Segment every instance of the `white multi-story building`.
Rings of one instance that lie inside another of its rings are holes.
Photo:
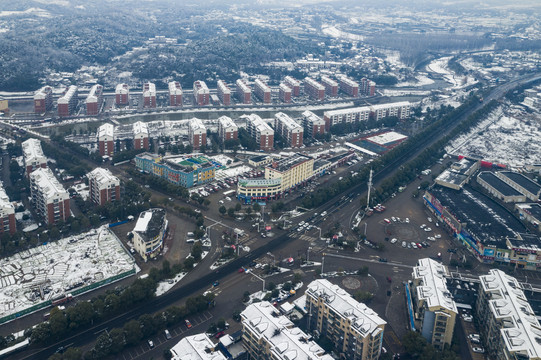
[[[302,113],[303,121],[304,128],[308,130],[309,136],[314,137],[319,134],[319,135],[323,135],[325,132],[325,121],[319,116],[308,110],[307,110]]]
[[[74,85],[70,85],[66,90],[63,96],[58,99],[57,104],[58,116],[68,116],[74,113],[76,107],[78,103],[78,87]]]
[[[103,205],[108,202],[115,201],[120,199],[120,180],[112,174],[110,170],[98,167],[86,175],[89,181],[89,193],[91,201],[98,205]]]
[[[273,305],[266,301],[249,305],[241,314],[243,332],[242,341],[250,356],[250,359],[259,360],[333,360],[332,356],[328,354],[304,332],[298,328],[287,318],[280,313]]]
[[[98,149],[101,156],[112,156],[114,153],[114,125],[106,123],[106,124],[101,125],[98,129],[97,133]]]
[[[251,89],[244,80],[240,79],[239,78],[236,82],[236,93],[239,100],[241,104],[250,104],[251,102],[251,95],[252,91]]]
[[[129,87],[127,84],[121,83],[123,84],[117,84],[116,88],[115,89],[115,101],[116,105],[128,105],[129,103]]]
[[[324,74],[321,78],[321,82],[325,89],[326,94],[331,97],[336,97],[338,94],[338,90],[339,86],[338,82],[325,75]]]
[[[142,91],[143,91],[143,106],[146,108],[156,108],[156,88],[154,83],[150,82],[145,82],[147,83],[144,83]]]
[[[448,273],[447,268],[443,265],[429,258],[418,259],[417,266],[413,268],[412,279],[412,296],[415,309],[416,318],[420,320],[421,324],[421,334],[437,349],[442,350],[446,344],[451,345],[456,318],[458,313],[456,304],[452,298],[451,294],[447,288],[445,277]]]
[[[133,237],[135,251],[146,261],[151,258],[155,258],[163,248],[163,242],[167,231],[168,221],[167,221],[164,209],[156,208],[152,208],[140,214],[133,231],[134,239]]]
[[[395,103],[379,104],[378,105],[332,110],[324,112],[324,118],[326,126],[326,130],[330,130],[330,127],[341,123],[350,123],[364,121],[368,121],[371,117],[378,121],[386,117],[395,116],[401,120],[409,117],[411,104],[408,102],[399,102]]]
[[[170,102],[170,106],[176,107],[177,106],[182,106],[183,104],[183,93],[182,88],[179,82],[177,81],[173,81],[168,84]]]
[[[264,82],[260,79],[256,79],[254,83],[256,96],[264,103],[270,103],[271,101],[271,88]]]
[[[15,209],[13,205],[10,201],[3,187],[0,184],[0,236],[5,233],[13,235],[16,231]]]
[[[225,360],[227,359],[221,352],[216,349],[217,347],[205,333],[188,336],[182,339],[174,346],[170,349],[172,356],[171,360]]]
[[[35,170],[39,168],[47,168],[47,159],[44,154],[41,145],[41,141],[34,138],[30,138],[22,143],[22,148],[26,174],[28,176]]]
[[[497,269],[491,269],[488,275],[480,276],[480,283],[476,305],[476,317],[479,322],[480,333],[490,358],[498,360],[534,359],[541,359],[541,325],[535,314],[524,293],[523,288],[517,279]]]
[[[274,131],[259,115],[255,114],[251,114],[246,116],[242,116],[246,119],[247,125],[247,130],[252,138],[253,138],[260,147],[260,150],[267,151],[272,151],[274,144]]]
[[[217,93],[219,98],[223,104],[223,105],[228,106],[231,104],[231,91],[227,84],[222,80],[218,80],[217,85]]]
[[[201,120],[197,118],[194,118],[189,122],[188,133],[190,143],[194,149],[199,149],[203,146],[206,146],[206,128]]]
[[[228,140],[234,140],[238,139],[238,128],[234,121],[230,118],[226,116],[221,116],[218,120],[218,134],[221,141],[224,142]]]
[[[30,185],[32,202],[36,210],[45,220],[48,225],[53,224],[61,220],[66,221],[70,215],[70,210],[69,195],[56,178],[50,169],[46,168],[41,168],[34,171],[30,174]]]
[[[357,301],[341,288],[325,279],[312,281],[305,292],[306,300],[306,308],[309,317],[308,324],[309,331],[317,331],[320,335],[325,336],[334,343],[336,351],[340,354],[340,358],[366,360],[375,360],[379,358],[381,351],[384,330],[386,322],[377,315],[374,311],[364,304]]]
[[[286,114],[281,112],[275,114],[275,128],[278,133],[283,137],[285,141],[284,145],[292,148],[301,147],[303,143],[303,135],[304,131],[303,127]]]

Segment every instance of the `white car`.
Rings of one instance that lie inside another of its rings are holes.
[[[441,237],[441,235],[439,234],[437,234],[433,237],[436,239],[440,239]]]
[[[404,241],[402,241],[402,247],[405,248],[407,247],[407,243]]]
[[[391,220],[394,222],[396,222],[396,218],[395,217],[391,217]]]
[[[303,226],[305,223],[306,222],[302,221],[299,223],[299,226]]]
[[[405,218],[405,222],[408,223],[410,222],[409,218]]]
[[[472,348],[472,350],[473,352],[478,353],[483,353],[485,352],[483,348],[481,347],[476,347],[478,346]]]
[[[413,249],[416,249],[417,248],[417,244],[415,242],[411,242],[411,245]]]
[[[433,230],[429,227],[428,227],[424,228],[425,233],[426,232],[429,232]]]
[[[421,227],[419,228],[424,229],[426,226],[426,224],[423,224],[419,226]]]
[[[432,222],[433,221],[431,217],[429,217],[426,219],[430,222]]]
[[[393,244],[397,242],[398,241],[397,238],[393,238],[393,240],[392,238],[390,242]]]

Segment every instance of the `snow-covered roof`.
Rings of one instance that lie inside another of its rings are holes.
[[[319,280],[315,280],[309,284],[305,293],[307,297],[311,297],[316,299],[321,297],[325,299],[325,304],[342,317],[350,320],[352,329],[357,332],[363,337],[373,334],[374,335],[380,331],[380,326],[384,325],[387,323],[375,312],[366,305],[357,301],[344,290],[338,286],[333,284],[324,278]]]
[[[242,92],[247,93],[251,93],[251,89],[242,79],[238,79],[236,82],[236,85],[240,88]]]
[[[541,326],[517,280],[513,277],[506,274],[502,271],[497,269],[491,269],[488,275],[480,276],[480,285],[482,290],[486,293],[490,294],[488,302],[489,308],[493,316],[498,320],[502,327],[500,333],[504,343],[510,353],[520,353],[526,358],[541,358]]]
[[[415,289],[419,300],[424,300],[430,310],[437,308],[443,308],[451,312],[457,313],[457,309],[456,304],[452,298],[450,293],[447,288],[445,277],[447,270],[445,266],[429,258],[418,259],[417,266],[413,268],[413,273],[412,275],[415,282],[419,284]]]
[[[10,214],[14,214],[15,210],[14,205],[10,202],[9,198],[4,189],[0,184],[0,217],[5,217],[5,216]]]
[[[406,101],[402,101],[404,102],[399,102],[383,104],[379,104],[373,105],[371,106],[372,110],[372,111],[385,110],[393,108],[407,107],[411,105],[410,102]]]
[[[156,96],[156,89],[155,84],[151,82],[146,82],[148,83],[144,83],[143,88],[143,96],[145,97],[149,97]]]
[[[220,80],[218,80],[217,85],[218,89],[224,94],[230,94],[231,92],[229,88],[225,82],[226,81]]]
[[[199,81],[195,81],[194,84],[193,89],[195,94],[208,94],[209,92],[209,91],[208,87],[204,81],[197,80]]]
[[[275,117],[277,121],[281,123],[283,127],[287,128],[288,131],[297,130],[301,130],[303,129],[301,125],[300,125],[296,122],[288,115],[282,112],[280,112],[275,114]]]
[[[48,95],[52,94],[52,88],[49,86],[45,86],[36,91],[36,92],[34,95],[34,99],[45,99]]]
[[[93,170],[87,174],[88,180],[92,179],[92,180],[96,181],[98,187],[99,187],[103,184],[114,184],[119,185],[120,183],[118,178],[112,174],[110,170],[104,168],[98,167]]]
[[[68,193],[56,178],[53,173],[49,168],[39,168],[30,174],[31,182],[37,187],[39,191],[45,199],[49,199],[54,198],[61,197],[64,199],[68,199],[69,197]]]
[[[206,134],[206,128],[201,120],[197,118],[192,118],[189,123],[190,131],[193,132],[199,131],[200,132],[205,132]]]
[[[243,115],[243,117],[247,119],[248,123],[249,121],[253,127],[257,129],[257,131],[263,134],[268,133],[274,133],[274,131],[259,115],[255,114],[251,114],[249,115]]]
[[[266,301],[258,303],[251,304],[241,313],[242,321],[245,333],[249,333],[257,341],[263,341],[269,344],[270,352],[273,359],[288,360],[332,360],[333,358],[329,355],[317,344],[313,341],[311,337],[295,326],[291,321],[281,314],[273,305]]]
[[[300,81],[290,76],[286,76],[284,79],[284,81],[292,86],[300,86]]]
[[[69,86],[69,87],[64,95],[58,99],[58,104],[68,104],[76,93],[78,88],[74,85]]]
[[[231,127],[237,128],[237,126],[233,120],[230,117],[226,116],[221,116],[218,120],[219,123],[222,128],[226,128]]]
[[[284,83],[280,83],[279,87],[280,89],[281,90],[285,92],[290,92],[292,91],[290,87],[286,84]]]
[[[154,238],[160,231],[166,222],[165,217],[165,211],[160,208],[153,208],[146,211],[140,213],[137,221],[133,231],[138,233],[144,240]]]
[[[358,83],[351,79],[345,76],[342,76],[338,79],[342,82],[348,85],[349,86],[353,87],[357,87],[359,86]]]
[[[169,82],[168,86],[170,95],[182,95],[182,89],[180,83],[177,81],[172,81],[174,82]]]
[[[133,123],[133,133],[134,135],[145,134],[148,136],[149,133],[147,124],[144,122],[140,121]]]
[[[89,94],[86,99],[86,103],[98,102],[98,97],[101,95],[103,87],[101,85],[97,84],[96,84],[91,87]]]
[[[321,78],[321,81],[326,84],[330,86],[338,86],[338,82],[337,82],[329,77],[325,75],[324,74]]]
[[[25,164],[30,164],[35,162],[40,163],[46,163],[46,158],[43,153],[40,140],[34,138],[30,138],[22,143],[22,148]]]
[[[186,337],[181,340],[174,346],[170,350],[172,354],[172,360],[226,360],[226,357],[219,351],[214,351],[216,346],[214,344],[206,334],[202,333]]]
[[[264,82],[260,79],[256,79],[255,82],[255,86],[260,88],[261,89],[265,92],[270,92],[271,90],[269,86]]]
[[[325,120],[312,112],[308,110],[307,110],[302,113],[303,118],[313,126],[320,126],[325,125]]]
[[[127,84],[121,83],[122,84],[117,84],[115,89],[115,93],[118,94],[128,94],[129,92],[129,88]]]
[[[318,90],[325,90],[324,86],[315,80],[309,77],[306,77],[304,80],[305,84],[307,84],[317,89]]]
[[[383,133],[368,138],[366,139],[370,141],[380,145],[383,145],[397,141],[403,140],[407,138],[407,136],[393,131]]]
[[[101,125],[98,129],[97,133],[98,138],[109,137],[112,139],[114,136],[114,125],[108,123]]]
[[[339,109],[326,111],[324,112],[324,116],[330,117],[349,114],[366,112],[369,113],[371,112],[371,107],[369,106],[362,106],[364,107],[347,108],[343,109]]]

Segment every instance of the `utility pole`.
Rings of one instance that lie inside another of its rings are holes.
[[[322,258],[321,274],[323,274],[324,265],[325,253],[323,253]]]
[[[368,184],[367,201],[366,209],[365,212],[367,212],[370,207],[369,205],[370,201],[370,197],[371,191],[373,184],[372,179],[373,175],[373,171],[371,168],[370,172]]]

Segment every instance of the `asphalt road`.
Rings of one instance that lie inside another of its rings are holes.
[[[115,327],[122,327],[124,323],[138,317],[143,314],[157,312],[184,298],[204,289],[215,280],[220,280],[232,273],[242,266],[246,266],[250,261],[290,243],[292,239],[289,234],[282,234],[268,241],[259,247],[254,249],[250,253],[227,264],[213,273],[208,273],[193,281],[181,287],[174,289],[159,297],[133,308],[124,313],[93,327],[80,332],[48,347],[40,349],[28,350],[19,359],[44,359],[51,355],[59,346],[74,346],[81,347],[95,339],[97,334],[106,329],[111,329]],[[359,204],[356,198],[364,193],[366,184],[359,184],[334,198],[314,211],[320,214],[326,210],[328,214],[326,218],[316,217],[313,222],[319,226],[327,226],[333,221],[337,220],[350,226],[352,214],[359,209]],[[374,182],[376,184],[399,169],[400,165],[412,159],[427,147],[444,135],[463,119],[483,106],[483,104],[477,104],[466,111],[456,119],[448,124],[448,128],[423,141],[415,151],[404,153],[396,160],[375,175]],[[487,102],[494,98],[499,98],[507,91],[515,86],[541,78],[541,74],[518,79],[509,83],[504,84],[493,90],[486,98]],[[308,214],[298,219],[300,220],[307,218]],[[351,194],[351,196],[344,196],[344,194]]]

